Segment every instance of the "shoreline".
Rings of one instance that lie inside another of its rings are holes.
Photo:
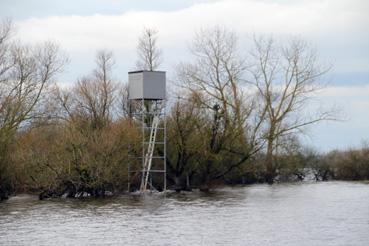
[[[240,188],[256,186],[266,186],[270,187],[294,185],[318,184],[329,183],[345,183],[356,184],[369,185],[369,180],[340,180],[318,181],[306,180],[308,181],[277,182],[273,184],[264,183],[242,184],[231,184],[219,185],[214,188],[207,191],[204,191],[198,188],[195,188],[190,191],[186,190],[182,190],[178,191],[174,189],[168,189],[164,192],[149,191],[145,193],[135,192],[129,192],[125,191],[121,192],[115,192],[109,195],[103,196],[83,196],[75,197],[57,196],[40,199],[40,193],[36,192],[22,191],[24,192],[18,192],[11,195],[6,199],[0,201],[0,203],[5,201],[10,200],[26,197],[31,198],[35,198],[31,200],[43,200],[47,201],[66,200],[84,201],[91,200],[105,200],[114,199],[118,198],[122,196],[135,196],[150,195],[185,194],[213,194],[217,192],[227,190],[227,188]]]

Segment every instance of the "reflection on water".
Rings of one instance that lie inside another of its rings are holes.
[[[0,204],[0,245],[7,245],[129,245],[285,245],[369,245],[369,185],[361,183],[336,182],[326,183],[306,183],[283,185],[255,185],[243,187],[229,187],[207,194],[196,192],[183,194],[169,193],[165,195],[123,195],[119,198],[88,200],[62,200],[38,201],[36,196],[20,195]]]

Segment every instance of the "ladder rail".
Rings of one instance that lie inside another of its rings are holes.
[[[151,127],[149,140],[148,151],[146,153],[144,157],[144,161],[142,173],[141,180],[140,190],[142,191],[146,190],[146,187],[144,186],[146,177],[147,169],[148,156],[150,148],[151,141],[153,133],[154,128],[152,127]]]
[[[152,164],[152,160],[155,144],[156,135],[157,131],[157,128],[159,120],[157,116],[155,116],[153,124],[154,125],[153,128],[154,131],[152,136],[151,147],[149,154],[147,170],[146,178],[144,186],[146,188],[147,186],[149,175],[151,168]]]
[[[153,120],[152,125],[150,133],[148,148],[146,153],[143,167],[143,171],[141,181],[141,185],[140,189],[142,193],[142,191],[146,191],[149,177],[150,171],[152,164],[152,159],[155,146],[155,143],[157,131],[159,123],[159,118],[157,114],[155,114]]]

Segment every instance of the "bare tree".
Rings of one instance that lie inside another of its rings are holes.
[[[4,19],[0,25],[0,78],[4,76],[5,73],[12,67],[12,63],[10,59],[9,60],[10,54],[10,48],[9,48],[11,44],[9,41],[10,37],[11,39],[12,24],[10,20],[6,19],[5,21]],[[4,78],[1,78],[0,82],[3,82]]]
[[[136,65],[137,69],[144,70],[154,71],[155,70],[159,67],[162,61],[162,52],[158,47],[157,41],[158,37],[158,31],[154,29],[145,28],[141,36],[138,41],[139,41],[137,48],[138,58]]]
[[[7,139],[8,134],[12,135],[18,128],[24,122],[35,118],[41,116],[41,112],[35,109],[39,109],[38,104],[42,98],[46,89],[55,76],[61,69],[66,60],[58,55],[58,46],[52,43],[45,43],[38,47],[30,47],[17,44],[11,44],[11,49],[0,65],[4,69],[0,77],[0,133],[3,139]]]
[[[116,101],[117,85],[112,78],[112,68],[114,64],[114,59],[112,53],[107,51],[98,51],[96,58],[96,68],[93,72],[92,75],[84,77],[78,81],[75,87],[70,90],[59,90],[58,94],[58,98],[64,111],[65,118],[69,120],[81,119],[87,119],[93,129],[100,129],[108,124],[111,120],[113,115],[112,114],[114,110],[114,105]]]
[[[329,70],[323,68],[318,62],[316,52],[308,46],[306,42],[295,38],[284,46],[278,46],[273,39],[254,38],[255,49],[251,53],[251,57],[253,58],[252,65],[249,70],[252,76],[253,82],[256,85],[260,106],[266,110],[265,125],[266,155],[266,178],[267,182],[272,183],[276,174],[276,165],[273,159],[274,154],[278,148],[278,141],[287,136],[300,131],[306,126],[325,120],[331,120],[335,119],[333,110],[317,111],[312,115],[307,113],[308,104],[313,95],[323,86],[320,79]]]
[[[200,103],[207,118],[208,124],[206,128],[202,128],[203,136],[209,136],[203,140],[207,142],[208,149],[206,151],[209,155],[205,162],[205,183],[211,179],[223,177],[223,176],[244,163],[261,147],[257,140],[263,116],[263,114],[254,109],[254,102],[252,94],[246,94],[247,84],[242,84],[242,78],[243,74],[246,70],[244,59],[239,56],[239,51],[237,45],[237,38],[235,34],[219,27],[214,29],[203,30],[196,34],[192,47],[192,53],[195,59],[193,63],[179,65],[178,78],[181,86],[189,90],[192,94]],[[223,160],[221,165],[215,163],[220,160],[214,156],[222,154],[222,156],[233,155],[234,158],[229,158],[227,161]],[[216,165],[218,170],[213,170]]]

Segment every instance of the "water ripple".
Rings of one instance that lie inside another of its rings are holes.
[[[134,196],[126,195],[111,199],[65,200],[38,201],[36,197],[25,195],[14,197],[0,205],[0,244],[7,245],[150,245],[295,245],[368,245],[369,239],[369,185],[360,183],[340,182],[329,182],[327,183],[306,183],[283,185],[256,185],[241,187],[228,187],[209,194],[195,192],[182,194],[172,193],[161,195]]]

